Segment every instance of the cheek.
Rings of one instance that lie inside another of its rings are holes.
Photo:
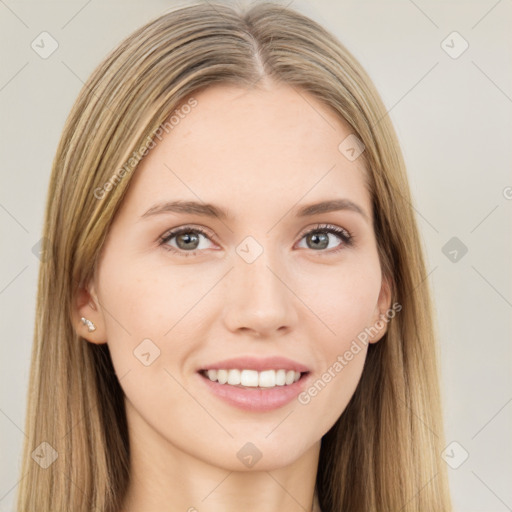
[[[131,264],[129,272],[123,272],[123,267],[118,260],[119,266],[104,276],[102,301],[109,348],[114,368],[126,398],[142,416],[155,422],[155,428],[159,421],[165,424],[166,411],[174,411],[183,409],[183,392],[176,380],[182,381],[182,376],[178,371],[181,362],[187,359],[188,354],[193,348],[190,343],[183,343],[183,328],[187,326],[186,317],[181,321],[194,302],[192,290],[183,288],[186,297],[176,289],[181,287],[175,280],[161,280],[162,273],[157,273],[147,266],[143,269]]]
[[[185,266],[171,268],[145,261],[140,263],[111,253],[110,258],[103,261],[100,274],[101,298],[109,348],[116,373],[128,398],[144,397],[150,407],[158,407],[158,394],[150,395],[149,389],[166,389],[175,384],[170,374],[181,380],[182,365],[197,348],[202,336],[193,336],[200,328],[201,320],[209,303],[206,296],[218,280],[218,276]]]
[[[348,361],[347,351],[342,351],[334,357],[325,368],[316,375],[302,393],[298,395],[297,418],[302,417],[306,419],[303,435],[307,438],[318,436],[322,436],[329,431],[346,409],[359,383],[363,369],[367,351],[366,346],[349,349],[350,356]],[[315,422],[308,423],[306,418],[315,418]]]
[[[327,273],[317,273],[315,289],[308,292],[305,285],[303,289],[304,301],[316,315],[315,322],[311,323],[310,339],[314,339],[318,371],[308,387],[298,398],[299,404],[306,409],[311,416],[321,418],[322,429],[325,433],[334,423],[346,408],[358,385],[365,362],[368,346],[368,333],[374,319],[381,285],[380,266],[373,259],[371,263],[360,260],[352,265],[334,269]]]
[[[320,333],[324,352],[331,357],[341,350],[345,350],[344,345],[370,326],[374,320],[381,286],[381,274],[378,259],[371,257],[359,257],[355,255],[344,263],[330,268],[317,269],[313,271],[301,270],[301,277],[297,282],[297,294],[309,308],[312,314],[316,319],[316,332],[310,332],[311,339],[318,338]]]
[[[101,294],[105,308],[104,315],[110,342],[117,344],[119,339],[125,339],[127,335],[134,344],[136,337],[161,339],[173,329],[201,299],[215,283],[216,276],[191,267],[164,265],[145,260],[138,261],[112,257],[104,262],[100,279],[104,293]]]

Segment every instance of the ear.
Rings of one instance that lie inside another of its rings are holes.
[[[96,344],[105,344],[107,340],[104,318],[101,306],[96,293],[93,283],[78,287],[73,305],[73,324],[78,335],[90,342]],[[82,317],[92,322],[96,328],[94,331],[89,332],[88,326],[83,323],[81,319]]]
[[[369,330],[370,332],[369,343],[376,343],[382,338],[387,331],[387,327],[389,322],[389,318],[386,312],[390,310],[392,294],[390,281],[387,277],[383,277],[382,280],[381,288],[373,319],[371,328]]]

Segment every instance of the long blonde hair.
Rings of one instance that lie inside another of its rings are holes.
[[[89,78],[69,115],[54,159],[47,199],[44,229],[47,257],[40,264],[35,330],[30,376],[23,460],[17,507],[19,512],[97,511],[118,512],[129,482],[129,446],[122,388],[113,368],[107,344],[90,344],[78,335],[72,321],[77,289],[91,278],[106,235],[140,161],[139,149],[147,144],[180,103],[198,91],[213,84],[228,83],[248,88],[256,86],[261,79],[284,83],[314,95],[347,122],[365,146],[364,159],[374,213],[374,227],[383,274],[392,281],[393,301],[402,304],[402,310],[390,323],[382,341],[370,345],[361,380],[347,408],[322,441],[317,477],[318,498],[323,512],[346,511],[369,512],[400,511],[443,512],[451,510],[445,465],[441,458],[444,441],[437,362],[438,354],[426,270],[403,160],[396,135],[385,108],[368,75],[345,47],[317,23],[289,8],[270,3],[255,4],[244,10],[210,2],[191,4],[160,16],[134,32],[106,57]]]

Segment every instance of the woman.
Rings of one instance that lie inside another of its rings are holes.
[[[67,122],[55,158],[49,190],[44,234],[51,257],[41,264],[24,457],[18,502],[19,511],[277,511],[451,511],[446,472],[440,455],[444,445],[434,330],[424,262],[402,156],[392,125],[377,92],[361,66],[335,38],[310,19],[290,9],[264,2],[240,12],[227,6],[201,3],[170,12],[143,26],[118,46],[93,73],[81,92]]]

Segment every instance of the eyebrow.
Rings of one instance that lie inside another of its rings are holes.
[[[163,202],[155,205],[146,211],[141,217],[142,219],[165,213],[177,213],[192,214],[210,217],[216,217],[220,219],[227,220],[234,219],[234,215],[227,210],[211,204],[192,201],[183,201],[180,200]],[[306,217],[329,212],[346,210],[355,212],[359,214],[368,222],[370,222],[369,216],[359,205],[347,199],[334,199],[306,205],[297,210],[296,215],[299,217]]]

